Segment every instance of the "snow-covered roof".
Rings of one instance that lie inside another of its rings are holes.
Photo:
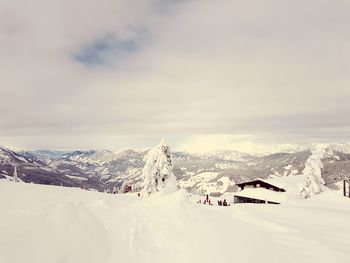
[[[237,183],[237,185],[244,185],[252,183],[259,181],[260,181],[269,185],[282,189],[284,189],[285,185],[284,185],[277,183],[276,185],[275,180],[270,180],[268,179],[266,180],[258,178],[258,179],[253,180],[245,182]]]
[[[279,192],[273,191],[263,188],[245,188],[245,189],[241,191],[236,193],[235,195],[245,197],[263,200],[266,200],[275,202],[280,203],[284,202],[286,199],[286,194],[283,192]]]

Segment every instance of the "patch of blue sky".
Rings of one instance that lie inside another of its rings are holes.
[[[127,55],[138,51],[138,47],[136,41],[132,39],[120,39],[110,36],[98,39],[84,46],[77,52],[73,56],[74,60],[87,66],[110,65],[114,59],[118,59],[125,58]]]

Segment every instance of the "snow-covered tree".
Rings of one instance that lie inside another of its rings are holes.
[[[173,163],[171,154],[169,146],[166,143],[164,139],[162,139],[159,145],[156,146],[148,152],[144,159],[145,163],[142,173],[144,180],[142,192],[146,195],[150,195],[151,193],[163,191],[168,192],[173,192],[177,190],[176,179],[172,172],[173,168]]]
[[[17,168],[18,167],[14,166],[13,179],[14,182],[19,182],[17,172]]]
[[[321,145],[317,145],[312,151],[311,155],[306,161],[304,170],[302,172],[305,178],[303,183],[298,186],[299,195],[304,198],[308,198],[312,196],[320,193],[325,190],[325,183],[321,175],[321,170],[323,167],[322,160],[325,155],[325,149]]]

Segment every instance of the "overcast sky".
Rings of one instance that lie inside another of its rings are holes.
[[[195,141],[199,145],[228,144],[257,138],[261,141],[287,143],[329,141],[350,142],[350,0],[288,0],[217,0],[0,0],[0,145],[38,149],[104,148],[109,149],[150,147],[164,137],[178,149]]]

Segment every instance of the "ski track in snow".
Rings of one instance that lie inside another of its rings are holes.
[[[238,262],[242,263],[267,262],[299,262],[331,262],[344,263],[350,260],[348,250],[350,246],[350,211],[349,200],[341,197],[338,193],[325,193],[309,200],[300,200],[301,204],[291,205],[233,205],[229,207],[208,206],[191,202],[180,192],[165,196],[156,195],[146,199],[139,198],[134,195],[115,195],[84,191],[79,189],[52,187],[0,181],[0,263],[28,262],[43,263],[51,262],[64,263],[82,262],[86,263],[143,262]]]
[[[269,238],[264,237],[271,243],[268,247],[270,250],[274,247],[279,249],[273,249],[274,253],[282,251],[284,255],[288,255],[292,258],[283,261],[286,262],[296,262],[296,258],[306,263],[305,258],[309,258],[309,262],[322,262],[331,256],[341,262],[345,262],[350,259],[348,249],[344,244],[349,243],[350,224],[345,220],[349,220],[349,213],[341,212],[331,209],[321,209],[310,207],[295,207],[291,206],[286,208],[290,211],[288,219],[285,215],[281,215],[272,207],[268,207],[269,213],[259,213],[255,210],[266,209],[265,207],[252,207],[251,211],[245,209],[244,213],[239,213],[235,214],[242,220],[256,225],[260,225],[262,230]],[[313,221],[318,217],[323,218],[323,220],[327,219],[327,224],[317,222]],[[329,222],[337,222],[335,225],[329,224]],[[312,250],[305,248],[313,248]]]

